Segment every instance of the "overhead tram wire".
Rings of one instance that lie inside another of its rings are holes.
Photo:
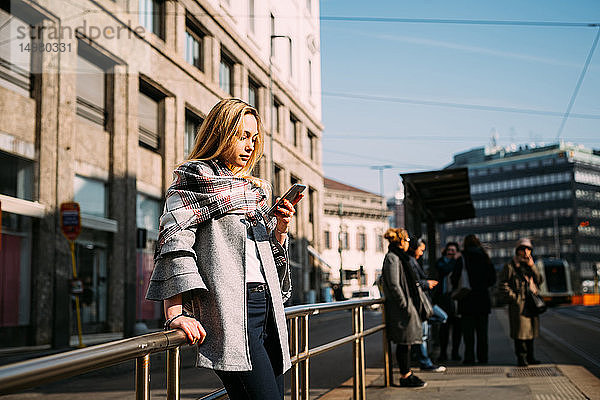
[[[418,100],[388,96],[362,94],[358,94],[335,92],[330,92],[322,91],[323,96],[351,99],[376,101],[398,103],[420,105],[445,107],[485,111],[504,112],[538,115],[545,116],[562,117],[565,113],[554,111],[550,111],[509,107],[493,106],[476,104],[456,103],[436,101],[426,100]],[[570,117],[584,119],[600,119],[600,115],[594,114],[572,114]]]
[[[559,140],[567,120],[569,118],[571,110],[573,106],[587,71],[598,43],[600,36],[600,26],[599,26],[594,40],[587,57],[583,68],[581,72],[574,90],[572,94],[567,108],[562,119],[561,124],[557,132],[556,141]]]
[[[320,21],[337,22],[366,22],[389,23],[409,23],[432,24],[446,24],[469,25],[507,26],[551,27],[600,27],[600,22],[571,22],[549,21],[530,21],[508,20],[478,20],[456,19],[434,19],[412,18],[379,17],[349,16],[321,16]]]

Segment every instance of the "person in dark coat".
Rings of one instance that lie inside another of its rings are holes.
[[[459,249],[459,244],[455,242],[448,242],[442,252],[442,255],[431,268],[429,272],[430,278],[440,283],[432,290],[432,300],[434,305],[438,305],[447,313],[448,317],[447,323],[441,325],[439,333],[440,349],[439,362],[447,361],[447,352],[450,336],[450,330],[452,333],[452,360],[459,361],[461,358],[459,354],[459,350],[461,339],[460,319],[456,312],[456,308],[454,302],[451,297],[452,286],[449,278],[456,268],[457,261],[461,256]]]
[[[384,236],[389,242],[388,252],[384,258],[381,281],[385,297],[385,313],[387,338],[397,344],[396,353],[401,375],[400,386],[407,387],[423,387],[427,384],[416,376],[410,369],[410,346],[422,343],[422,330],[420,317],[416,307],[419,303],[415,277],[413,275],[406,252],[408,248],[410,239],[406,230],[401,228],[389,228]]]
[[[458,287],[461,275],[465,272],[463,266],[465,267],[471,290],[458,300],[458,313],[462,319],[462,330],[465,346],[464,359],[463,363],[472,365],[475,361],[475,335],[477,339],[477,361],[482,364],[488,363],[488,319],[491,312],[491,303],[489,288],[496,283],[496,275],[494,267],[489,257],[476,236],[471,234],[466,236],[464,240],[462,256],[462,262],[458,262],[456,271],[451,278],[454,288]]]
[[[539,316],[528,317],[523,315],[526,290],[528,286],[532,292],[537,293],[544,279],[535,266],[532,256],[532,243],[528,238],[518,240],[515,251],[515,255],[511,261],[505,265],[500,277],[500,290],[504,293],[508,303],[510,331],[510,335],[515,343],[515,350],[518,366],[524,366],[541,363],[534,356],[533,339],[539,336]]]
[[[431,328],[430,322],[445,324],[448,317],[445,311],[438,306],[434,305],[433,308],[434,313],[429,319],[422,321],[422,333],[423,335],[422,342],[416,352],[418,356],[419,365],[421,370],[433,372],[445,372],[447,367],[434,364],[429,356],[428,347],[427,343],[430,337]],[[409,263],[418,283],[426,295],[430,297],[431,290],[433,290],[438,283],[436,280],[428,279],[423,267],[419,261],[423,254],[426,248],[426,242],[420,238],[411,238],[408,251]]]

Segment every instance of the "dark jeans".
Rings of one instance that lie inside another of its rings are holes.
[[[268,291],[260,292],[247,292],[248,305],[247,309],[248,319],[248,337],[252,370],[239,372],[223,371],[215,371],[223,383],[228,395],[231,400],[282,400],[284,396],[284,384],[283,375],[276,376],[265,346],[265,341],[269,334],[277,335],[277,331],[272,333],[267,328],[272,307]]]
[[[466,363],[473,363],[475,360],[474,346],[475,348],[475,335],[477,338],[477,361],[481,363],[488,363],[488,314],[473,316],[462,316],[462,329],[465,346],[464,361]]]
[[[452,359],[457,358],[459,354],[459,350],[461,339],[461,321],[459,317],[455,315],[451,315],[448,319],[447,323],[440,326],[440,357],[443,359],[447,359],[447,351],[450,338],[450,329],[452,332]]]
[[[398,344],[396,347],[396,353],[397,361],[399,365],[400,374],[404,375],[410,372],[411,349],[411,345],[406,345]]]

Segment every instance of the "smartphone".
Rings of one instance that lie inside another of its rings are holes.
[[[284,200],[289,200],[292,204],[296,198],[306,189],[306,185],[295,183],[279,200],[279,201],[274,204],[269,210],[268,215],[273,216],[278,206],[283,203]]]

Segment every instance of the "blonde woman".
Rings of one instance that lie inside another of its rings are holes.
[[[382,269],[382,283],[385,299],[386,334],[388,339],[396,343],[396,355],[400,370],[400,386],[418,388],[425,387],[426,383],[412,373],[410,368],[411,356],[411,345],[422,344],[422,324],[416,306],[419,302],[416,284],[416,278],[409,263],[408,251],[410,239],[407,230],[400,228],[389,228],[384,236],[389,242],[388,252],[385,257]]]
[[[274,218],[267,217],[268,184],[250,175],[253,168],[262,155],[264,135],[259,115],[255,109],[239,99],[225,99],[215,105],[200,128],[188,160],[174,170],[174,180],[167,193],[164,211],[160,219],[160,232],[155,255],[155,265],[146,298],[164,302],[165,329],[183,329],[190,343],[198,348],[197,366],[213,369],[222,381],[231,399],[284,399],[283,374],[290,366],[287,330],[283,304],[291,295],[290,273],[287,252],[287,230],[294,212],[293,205],[287,201],[277,208]]]

